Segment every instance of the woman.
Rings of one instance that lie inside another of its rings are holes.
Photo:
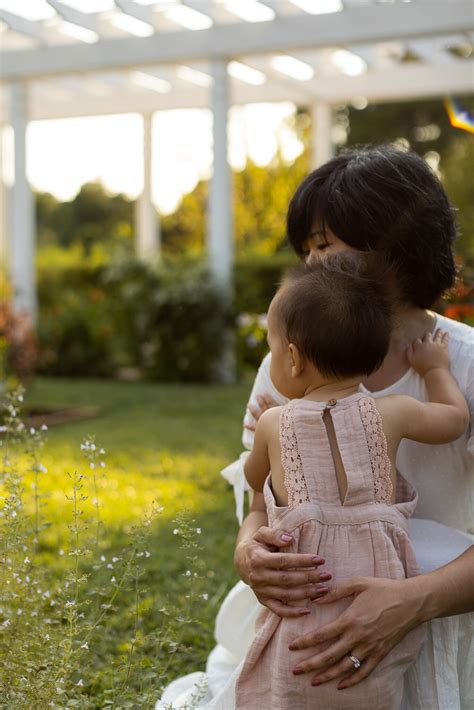
[[[408,710],[448,710],[474,708],[474,615],[462,613],[474,610],[474,547],[468,534],[474,531],[474,436],[467,434],[452,444],[434,447],[403,441],[396,463],[401,472],[418,490],[419,504],[411,534],[420,564],[428,574],[402,581],[356,579],[331,588],[326,601],[354,596],[353,602],[335,623],[318,630],[310,629],[299,641],[298,648],[315,648],[303,671],[323,682],[352,673],[345,685],[360,682],[410,629],[430,619],[427,641],[415,666],[409,671],[404,704]],[[409,367],[405,355],[407,345],[427,331],[440,327],[449,333],[452,371],[470,406],[472,423],[474,415],[473,329],[426,310],[454,283],[455,270],[452,248],[456,233],[452,212],[443,189],[422,158],[387,146],[374,149],[344,152],[308,176],[299,187],[290,204],[287,224],[289,240],[296,252],[308,260],[346,249],[381,251],[393,266],[400,295],[397,324],[384,365],[362,385],[373,394],[403,393],[424,399],[421,381]],[[288,531],[269,531],[261,493],[254,495],[250,512],[240,528],[234,561],[241,578],[251,586],[259,602],[282,615],[294,613],[284,602],[323,594],[329,574],[307,556],[284,555]],[[253,623],[260,609],[248,587],[241,582],[230,592],[219,613],[216,626],[218,645],[208,659],[207,674],[192,674],[171,685],[162,699],[177,708],[191,700],[193,682],[208,682],[198,706],[232,710],[235,679],[253,634]],[[286,401],[270,382],[268,355],[260,366],[245,419],[244,446],[251,449],[254,424],[263,409]],[[223,474],[234,483],[239,509],[243,500],[244,485],[241,462],[228,468]],[[317,647],[324,640],[330,644],[322,654]],[[351,656],[361,662],[356,671]]]

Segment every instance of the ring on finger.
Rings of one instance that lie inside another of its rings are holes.
[[[353,669],[356,670],[357,670],[361,667],[362,661],[360,660],[355,656],[351,654],[348,654],[351,661],[353,665]]]

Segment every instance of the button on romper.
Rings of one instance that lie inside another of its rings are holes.
[[[372,398],[360,392],[344,399],[323,403],[300,399],[290,401],[283,409],[280,419],[280,443],[289,507],[277,507],[272,491],[270,474],[265,482],[264,491],[270,526],[292,532],[295,541],[284,551],[321,554],[336,583],[354,576],[381,577],[399,579],[416,575],[418,571],[415,555],[407,533],[407,524],[416,507],[417,497],[413,488],[399,474],[397,478],[396,502],[391,504],[390,462],[381,417]],[[247,654],[236,688],[236,710],[243,710],[380,710],[399,710],[403,692],[403,674],[415,658],[424,639],[424,627],[415,628],[386,656],[368,678],[352,688],[337,690],[338,679],[313,688],[311,682],[314,672],[295,676],[292,672],[297,663],[325,649],[329,644],[322,644],[317,648],[291,651],[287,648],[295,638],[332,622],[351,604],[351,597],[325,605],[307,601],[311,614],[296,618],[280,618],[265,607],[257,620],[257,635]],[[335,438],[347,481],[347,491],[341,503],[331,445],[326,426],[328,414],[331,418]],[[294,602],[299,607],[305,602]]]

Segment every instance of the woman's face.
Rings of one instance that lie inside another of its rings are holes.
[[[306,262],[308,263],[315,259],[320,259],[327,255],[341,252],[358,251],[334,235],[328,227],[324,230],[319,226],[315,226],[308,237],[303,244],[304,256]]]

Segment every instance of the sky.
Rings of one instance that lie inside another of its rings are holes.
[[[140,192],[143,183],[142,132],[141,117],[137,114],[118,115],[30,122],[27,134],[27,170],[30,182],[35,189],[50,192],[62,200],[72,199],[84,182],[100,180],[111,193],[123,192],[134,198]],[[192,191],[198,180],[210,176],[212,167],[212,118],[210,110],[190,110],[161,111],[154,114],[153,131],[153,200],[160,212],[166,214],[175,210],[183,194]],[[229,117],[229,159],[234,168],[242,170],[247,154],[259,165],[269,164],[279,146],[285,160],[292,161],[302,150],[302,146],[286,122],[295,110],[292,103],[256,104],[232,108]]]

